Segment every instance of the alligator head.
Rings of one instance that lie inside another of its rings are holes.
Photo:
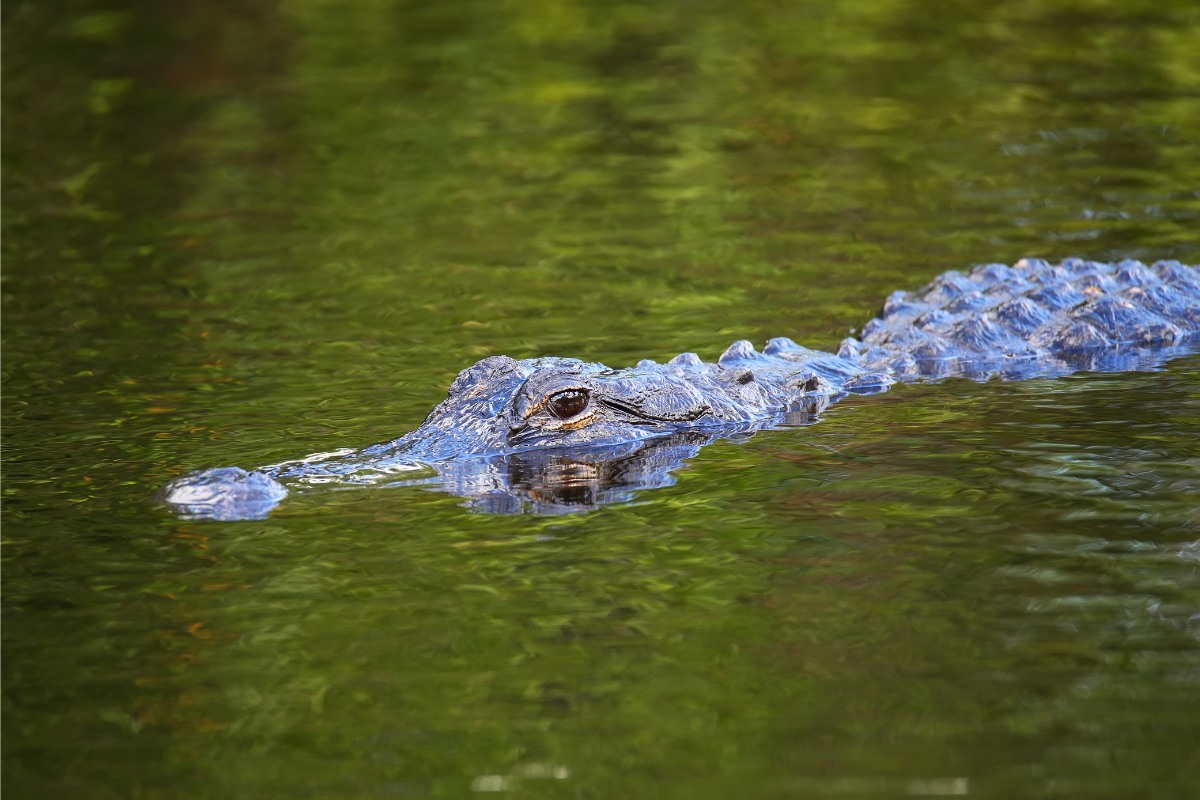
[[[365,451],[398,453],[428,463],[550,448],[597,447],[663,436],[681,429],[701,429],[761,419],[763,410],[798,407],[828,396],[830,387],[813,373],[793,369],[784,382],[773,376],[756,380],[752,369],[709,365],[688,352],[664,364],[644,361],[629,369],[613,370],[601,364],[566,358],[543,358],[519,361],[505,356],[489,357],[460,373],[449,389],[448,397],[432,411],[420,427],[409,434]]]
[[[512,513],[531,508],[543,514],[580,510],[629,497],[633,490],[669,485],[671,472],[703,444],[716,439],[735,437],[783,422],[807,425],[829,402],[836,390],[823,376],[797,362],[759,357],[746,342],[737,344],[719,364],[705,364],[695,354],[685,353],[663,365],[646,360],[629,369],[613,370],[601,364],[566,358],[513,359],[505,356],[488,357],[460,373],[442,401],[413,433],[354,452],[344,451],[266,466],[252,472],[229,467],[176,478],[159,497],[187,517],[227,519],[264,518],[288,494],[284,483],[333,485],[432,484],[464,498],[471,509]],[[434,478],[412,477],[423,465],[437,471]]]

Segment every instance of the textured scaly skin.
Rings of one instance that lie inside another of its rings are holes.
[[[415,432],[358,451],[322,455],[247,471],[235,467],[207,470],[177,479],[165,488],[161,498],[185,515],[223,519],[261,518],[288,493],[282,482],[371,484],[425,464],[431,466],[465,495],[501,492],[502,476],[471,464],[540,451],[621,449],[638,442],[690,432],[701,438],[733,435],[810,417],[846,394],[879,392],[896,382],[951,377],[1020,379],[1063,375],[1082,370],[1118,371],[1154,368],[1166,360],[1195,350],[1200,339],[1200,269],[1173,261],[1104,263],[1070,259],[1056,265],[1037,260],[979,266],[966,275],[948,271],[917,292],[891,294],[880,316],[864,325],[860,338],[845,338],[836,354],[807,349],[785,338],[773,339],[758,353],[748,341],[734,342],[714,365],[686,352],[661,365],[648,360],[621,370],[568,358],[513,359],[503,356],[489,357],[459,374],[445,399]],[[554,412],[554,397],[587,397],[582,409],[565,417]]]

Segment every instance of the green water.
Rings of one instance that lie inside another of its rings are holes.
[[[944,269],[1029,256],[1200,260],[1200,11],[1191,0],[1033,2],[402,2],[13,2],[4,3],[3,472],[3,789],[9,798],[348,798],[510,796],[590,798],[995,797],[1195,797],[1200,784],[1200,357],[1181,358],[1162,372],[911,386],[834,405],[817,425],[707,446],[668,486],[589,513],[557,517],[472,515],[451,495],[413,487],[301,493],[260,523],[178,521],[150,498],[182,471],[234,463],[249,466],[388,439],[417,426],[458,371],[487,354],[576,356],[619,366],[693,349],[710,360],[734,339],[785,335],[824,349],[872,316],[892,289],[915,288]]]

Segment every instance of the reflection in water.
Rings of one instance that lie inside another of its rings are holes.
[[[631,501],[638,491],[671,486],[675,481],[673,474],[704,446],[718,439],[735,437],[697,432],[685,432],[651,440],[601,448],[529,451],[493,459],[450,462],[439,468],[437,487],[466,499],[465,506],[477,512],[505,514],[528,513],[551,515],[584,511],[604,505]]]

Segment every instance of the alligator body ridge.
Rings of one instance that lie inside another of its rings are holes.
[[[786,338],[771,339],[760,353],[747,341],[734,342],[714,364],[686,352],[662,364],[647,360],[625,370],[569,358],[486,358],[459,374],[444,400],[413,433],[357,451],[327,454],[246,471],[236,467],[207,470],[171,481],[160,497],[184,516],[223,519],[261,519],[287,494],[286,484],[430,483],[464,497],[476,510],[561,512],[627,498],[632,490],[671,483],[670,472],[706,443],[783,424],[812,421],[821,410],[846,394],[881,392],[894,383],[951,377],[1020,379],[1063,375],[1082,370],[1117,371],[1154,368],[1168,359],[1200,349],[1200,269],[1174,261],[1109,263],[1070,259],[1056,265],[1028,258],[1012,266],[988,263],[965,274],[948,271],[917,292],[893,292],[877,317],[832,353],[808,349]],[[421,478],[405,477],[423,468],[438,475]]]

